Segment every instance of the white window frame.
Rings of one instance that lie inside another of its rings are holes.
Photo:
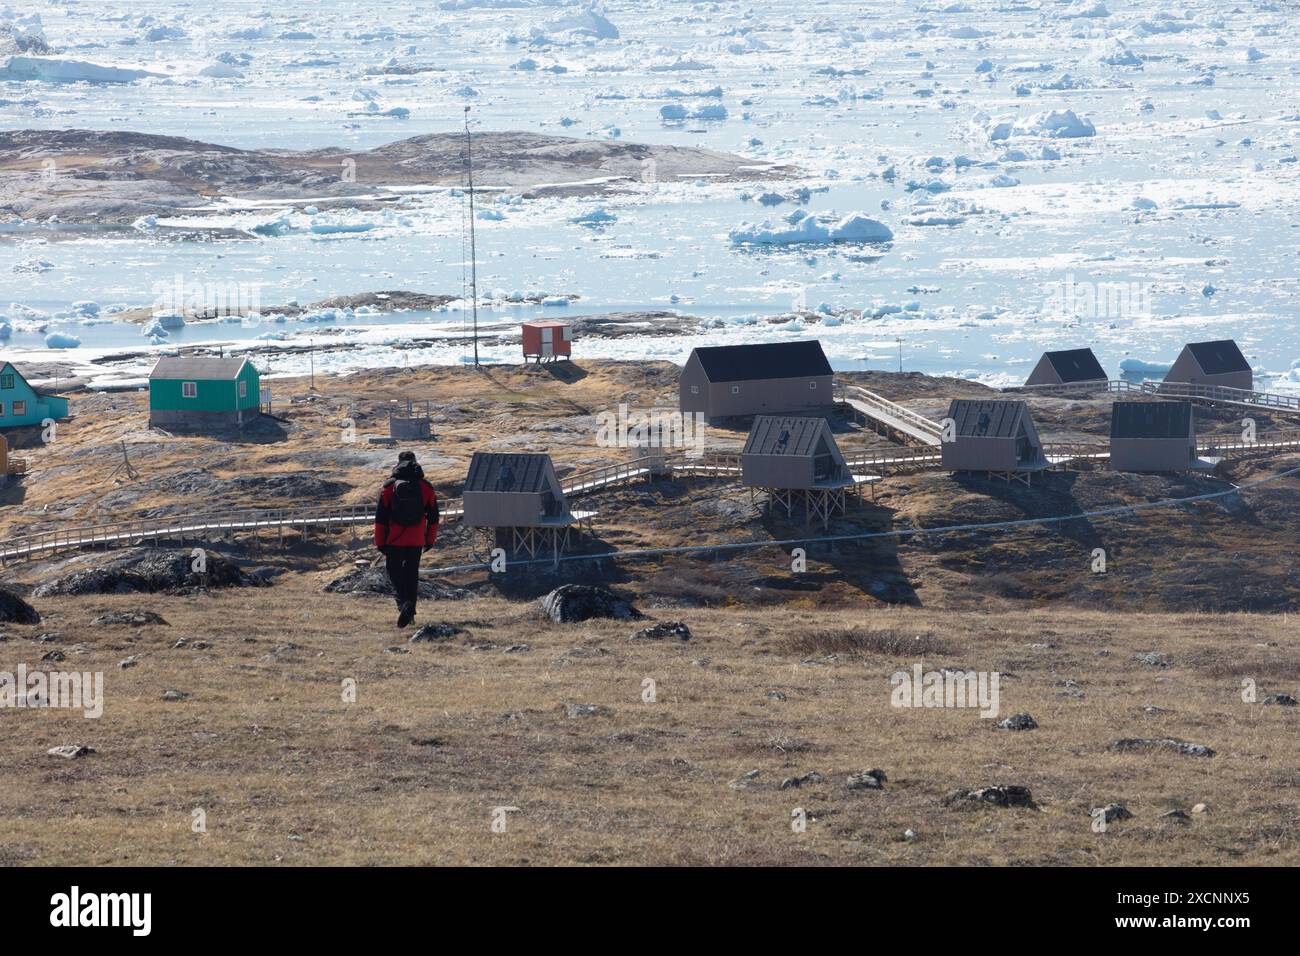
[[[740,386],[734,384],[731,388],[731,395],[740,395]]]
[[[26,400],[16,400],[11,403],[13,417],[18,417],[26,415]]]
[[[239,398],[243,399],[247,397],[248,393],[248,384],[247,380],[240,380],[238,387]]]
[[[699,395],[699,385],[690,385],[690,393],[693,395]]]
[[[182,399],[197,399],[197,382],[191,381],[184,381],[182,384]]]
[[[810,390],[815,390],[817,387],[817,381],[813,380],[809,382],[809,386]]]

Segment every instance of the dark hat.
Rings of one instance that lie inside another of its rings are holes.
[[[399,453],[398,460],[400,462],[414,462],[417,460],[414,452],[407,450]]]

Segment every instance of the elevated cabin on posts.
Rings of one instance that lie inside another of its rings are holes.
[[[770,508],[783,511],[792,518],[797,511],[803,511],[805,524],[816,518],[826,527],[834,515],[845,511],[849,494],[858,495],[862,485],[873,485],[878,476],[854,475],[837,445],[827,421],[820,417],[759,415],[755,419],[740,457],[743,484],[754,490],[767,492]]]
[[[482,529],[490,539],[492,546],[504,548],[508,554],[524,554],[530,558],[549,550],[556,558],[570,543],[570,532],[589,520],[596,513],[571,511],[549,455],[476,452],[472,457],[463,492],[463,519],[467,526]]]
[[[940,445],[943,466],[953,472],[982,472],[1029,484],[1033,473],[1045,470],[1049,465],[1026,403],[1015,400],[982,400],[956,399],[950,405]]]

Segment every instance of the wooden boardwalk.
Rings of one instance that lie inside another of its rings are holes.
[[[942,429],[940,424],[870,391],[857,386],[847,385],[836,388],[836,397],[855,412],[879,428],[901,437],[905,441],[909,439],[922,445],[939,446]]]

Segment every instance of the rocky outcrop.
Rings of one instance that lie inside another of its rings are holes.
[[[0,588],[0,622],[19,624],[39,624],[41,619],[39,613],[22,598],[8,589]]]

